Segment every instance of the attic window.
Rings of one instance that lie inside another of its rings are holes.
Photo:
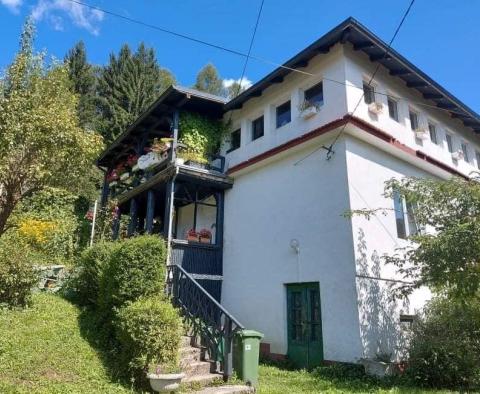
[[[291,122],[291,104],[290,100],[276,108],[276,127],[279,128]]]
[[[410,329],[412,326],[415,320],[416,316],[414,315],[405,314],[401,314],[400,317],[400,323],[402,327]]]
[[[234,131],[233,131],[230,136],[230,149],[226,152],[228,153],[233,151],[239,148],[241,144],[241,131],[242,130],[238,129]]]
[[[374,87],[366,82],[363,82],[363,86],[364,100],[366,104],[370,104],[374,102],[375,102],[375,94]]]
[[[265,117],[261,116],[253,121],[252,122],[252,141],[257,139],[263,136],[264,134],[264,118]]]
[[[312,105],[314,105],[318,107],[322,105],[324,100],[323,97],[323,83],[321,82],[316,85],[306,90],[304,95],[305,101]]]

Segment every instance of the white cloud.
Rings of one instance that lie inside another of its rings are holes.
[[[98,10],[88,8],[76,3],[66,0],[39,0],[32,10],[32,17],[36,20],[46,20],[52,25],[55,30],[63,30],[64,20],[60,13],[65,13],[72,22],[77,26],[85,29],[94,35],[99,35],[99,24],[104,18],[104,13]],[[14,1],[12,0],[0,0],[1,1]]]
[[[0,0],[0,3],[5,6],[13,12],[16,13],[18,13],[21,6],[23,2],[23,0]]]
[[[223,80],[223,84],[225,88],[229,88],[234,83],[240,83],[240,77],[239,79],[235,79],[231,78],[229,79],[225,79]],[[247,78],[249,77],[244,77],[241,83],[242,88],[246,89],[252,86],[252,81]]]

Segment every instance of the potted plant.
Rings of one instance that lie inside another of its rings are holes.
[[[301,117],[306,120],[312,117],[317,114],[319,110],[318,106],[313,103],[309,102],[308,100],[304,100],[298,107],[300,114]]]
[[[205,229],[200,230],[199,235],[199,239],[201,243],[206,243],[210,244],[211,243],[212,235],[211,231],[207,229],[203,228]]]
[[[187,235],[187,241],[192,242],[198,242],[199,240],[199,236],[195,229],[191,228],[193,229],[188,230]]]
[[[162,365],[157,365],[150,369],[152,372],[147,373],[147,377],[149,380],[151,388],[156,392],[164,393],[168,393],[176,391],[179,389],[181,381],[185,377],[185,373],[182,372],[180,367],[176,364],[164,364]]]

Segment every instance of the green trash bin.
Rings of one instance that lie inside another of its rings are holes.
[[[254,386],[257,385],[258,379],[259,353],[260,341],[263,337],[263,334],[253,330],[242,330],[237,333],[233,342],[233,368],[239,378],[244,381]]]

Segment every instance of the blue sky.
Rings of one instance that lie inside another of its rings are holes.
[[[116,52],[125,41],[134,47],[141,41],[155,48],[160,64],[172,70],[181,84],[191,85],[198,70],[208,62],[214,62],[223,78],[239,78],[243,67],[243,58],[123,21],[111,16],[92,11],[65,0],[0,0],[0,68],[4,68],[11,60],[18,46],[18,38],[24,18],[32,11],[37,21],[37,49],[47,49],[49,54],[60,58],[79,40],[85,40],[90,62],[103,65],[112,51]],[[480,13],[480,2],[467,0],[417,0],[394,43],[393,47],[474,110],[480,113],[480,84],[478,38],[480,34],[480,25],[477,20]],[[265,0],[264,6],[252,54],[278,62],[283,62],[315,40],[349,16],[353,16],[384,40],[389,41],[403,13],[409,4],[410,0],[339,0],[333,1],[309,0]],[[243,52],[247,51],[259,6],[261,0],[115,0],[83,0],[86,2],[124,15]],[[272,70],[271,66],[250,59],[246,74],[249,80],[256,81]]]

